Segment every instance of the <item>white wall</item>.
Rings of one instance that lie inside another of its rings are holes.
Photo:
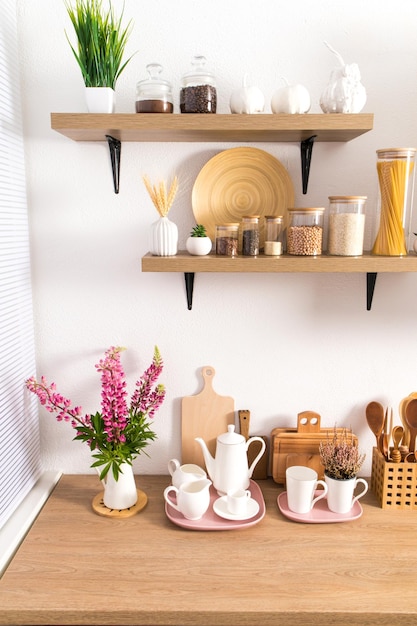
[[[108,346],[120,343],[130,349],[123,357],[131,386],[151,360],[154,344],[158,344],[165,361],[166,402],[154,420],[159,438],[136,463],[138,473],[165,473],[168,459],[180,455],[180,398],[200,391],[200,367],[210,365],[216,369],[215,388],[218,393],[235,397],[235,407],[252,410],[252,433],[268,433],[276,426],[295,426],[297,412],[309,409],[321,413],[323,426],[352,426],[368,459],[362,473],[369,474],[373,437],[366,425],[364,408],[373,399],[394,407],[397,420],[399,400],[417,388],[416,351],[417,276],[410,274],[378,275],[372,312],[366,312],[365,275],[249,275],[196,274],[193,311],[187,311],[183,275],[141,273],[140,258],[147,252],[150,224],[158,218],[140,178],[146,172],[154,181],[179,175],[181,189],[169,217],[179,225],[181,247],[194,223],[191,202],[192,186],[202,166],[217,152],[240,144],[123,144],[120,195],[113,194],[107,144],[75,143],[50,130],[50,112],[85,112],[82,78],[63,32],[72,29],[62,0],[17,1],[18,10],[35,304],[38,373],[57,382],[59,390],[90,412],[100,408],[99,378],[93,367]],[[174,84],[176,112],[181,74],[188,70],[192,54],[205,54],[217,75],[220,113],[227,113],[230,91],[239,86],[244,72],[264,91],[268,104],[282,77],[307,85],[313,99],[312,113],[320,112],[318,100],[337,61],[322,42],[327,39],[348,62],[358,62],[369,97],[364,112],[375,113],[374,130],[349,143],[315,144],[308,194],[302,196],[299,149],[297,144],[253,144],[282,160],[294,181],[297,206],[326,206],[330,194],[367,194],[369,217],[376,209],[375,149],[417,145],[417,39],[415,33],[415,0],[401,0],[395,5],[377,0],[329,0],[281,2],[277,0],[213,0],[209,2],[174,0],[143,2],[125,0],[125,17],[135,20],[128,53],[139,50],[117,84],[117,112],[134,112],[136,81],[145,78],[146,63],[159,61]],[[87,473],[90,462],[88,450],[72,440],[73,430],[41,411],[43,468],[57,468],[69,473]],[[123,0],[113,0],[119,11]]]

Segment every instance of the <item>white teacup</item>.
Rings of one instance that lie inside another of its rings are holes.
[[[243,515],[247,512],[248,502],[251,496],[251,492],[249,490],[240,489],[236,490],[232,490],[227,493],[227,508],[230,513],[234,515]]]
[[[206,478],[201,480],[184,483],[178,488],[172,485],[167,487],[164,491],[164,498],[169,505],[181,513],[186,519],[193,520],[199,520],[205,514],[209,507],[210,503],[210,493],[209,489],[212,482]],[[176,493],[176,504],[168,497],[171,492]]]
[[[309,513],[317,502],[326,496],[328,489],[327,484],[323,481],[318,479],[318,475],[316,471],[311,468],[304,466],[291,466],[286,469],[286,483],[288,508],[292,511],[299,514],[304,514]],[[318,485],[322,485],[324,490],[314,499],[314,495]]]
[[[180,465],[180,462],[176,459],[171,459],[168,463],[168,469],[171,476],[173,485],[178,488],[183,484],[198,480],[205,479],[207,476],[205,471],[199,466],[195,464],[186,464]]]
[[[346,480],[336,480],[325,475],[325,480],[328,487],[327,500],[328,509],[334,512],[340,514],[348,513],[352,508],[355,502],[367,492],[369,486],[365,479],[361,478],[354,478]],[[359,484],[365,485],[361,492],[354,497],[355,488]]]

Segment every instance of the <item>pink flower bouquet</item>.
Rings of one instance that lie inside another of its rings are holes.
[[[121,463],[131,464],[133,459],[142,452],[147,445],[157,437],[151,429],[148,418],[152,418],[165,399],[165,387],[161,384],[156,384],[163,367],[163,361],[156,345],[152,363],[137,382],[129,406],[127,402],[126,381],[125,375],[120,359],[121,347],[112,347],[107,350],[104,357],[95,367],[101,374],[101,412],[84,415],[80,406],[73,407],[72,402],[56,392],[56,383],[48,384],[44,376],[39,383],[34,376],[25,381],[27,388],[38,396],[41,404],[51,413],[56,413],[56,420],[70,422],[77,434],[73,439],[86,442],[94,453],[92,455],[96,460],[90,467],[101,467],[100,479],[103,479],[111,469],[115,479],[118,479]]]

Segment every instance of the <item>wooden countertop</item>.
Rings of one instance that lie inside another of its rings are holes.
[[[100,489],[97,476],[63,476],[0,582],[0,624],[16,625],[53,624],[141,625],[292,626],[318,626],[417,625],[417,513],[412,511],[382,510],[371,492],[362,499],[364,513],[360,519],[348,523],[326,524],[297,524],[282,516],[277,507],[277,496],[282,489],[270,479],[258,482],[264,494],[267,510],[265,518],[255,526],[240,530],[215,532],[187,531],[171,523],[165,515],[162,491],[170,483],[166,476],[137,476],[137,486],[148,494],[148,506],[136,516],[123,520],[100,517],[92,511],[91,502]]]

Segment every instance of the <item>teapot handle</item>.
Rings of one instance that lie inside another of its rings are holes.
[[[256,437],[254,437],[250,438],[246,443],[246,452],[248,449],[250,444],[256,441],[262,442],[261,443],[261,449],[260,451],[253,461],[248,471],[249,478],[253,477],[252,476],[253,471],[256,465],[262,456],[266,448],[266,444],[263,438],[254,436]]]

